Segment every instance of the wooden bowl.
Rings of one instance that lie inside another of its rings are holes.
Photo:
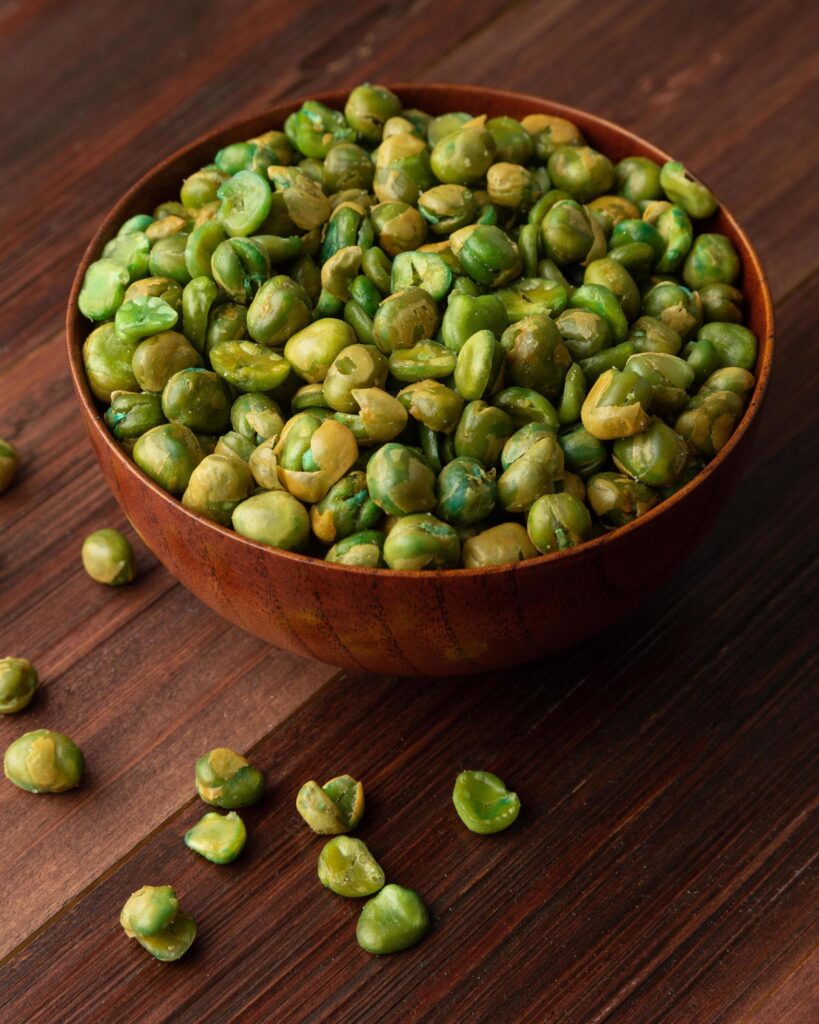
[[[217,148],[282,125],[284,118],[303,102],[297,99],[220,129],[179,150],[136,183],[107,216],[86,251],[72,286],[66,324],[69,364],[86,427],[104,477],[135,530],[168,570],[202,601],[236,625],[280,647],[342,667],[406,675],[464,674],[514,665],[581,642],[633,612],[710,528],[750,453],[771,369],[773,338],[772,304],[762,267],[744,232],[723,206],[713,220],[713,228],[730,237],[741,256],[749,325],[760,341],[756,387],[745,415],[727,445],[695,480],[635,522],[580,547],[506,567],[471,570],[399,572],[353,568],[263,546],[196,515],[146,477],[111,439],[85,378],[80,348],[89,328],[75,304],[86,268],[125,219],[177,194],[182,178],[210,160]],[[663,163],[670,157],[640,138],[598,117],[532,96],[466,85],[393,85],[407,107],[418,107],[435,114],[453,110],[518,117],[539,112],[563,116],[577,123],[590,143],[615,160],[637,153]],[[346,93],[336,90],[313,97],[342,108]]]

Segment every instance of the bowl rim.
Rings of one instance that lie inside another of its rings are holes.
[[[342,106],[350,90],[341,88],[321,91],[282,101],[257,112],[222,124],[178,148],[139,177],[106,213],[84,250],[73,278],[66,313],[65,329],[70,373],[76,394],[82,408],[87,429],[95,432],[118,465],[155,494],[173,513],[188,517],[191,523],[269,556],[288,559],[298,564],[319,565],[328,571],[399,580],[403,578],[466,579],[488,574],[534,572],[546,564],[596,555],[617,541],[669,514],[725,463],[757,417],[771,377],[774,341],[773,306],[767,279],[758,256],[747,235],[728,208],[719,200],[719,211],[741,247],[743,276],[754,274],[759,283],[759,301],[763,330],[759,333],[755,388],[744,414],[725,446],[692,480],[637,519],[575,547],[536,556],[518,562],[486,567],[425,570],[400,570],[372,568],[329,562],[314,556],[272,547],[245,537],[188,509],[181,501],[154,483],[119,447],[106,428],[87,381],[82,360],[85,321],[77,307],[77,299],[87,267],[98,255],[138,195],[159,175],[206,145],[215,145],[223,136],[234,134],[240,139],[244,126],[266,119],[277,123],[307,100],[317,100],[331,106]],[[659,163],[673,159],[659,147],[614,122],[587,111],[527,93],[458,83],[397,82],[384,84],[399,95],[408,92],[443,98],[455,90],[477,106],[489,95],[493,100],[532,103],[543,112],[578,122],[584,130],[589,126],[603,133],[612,132]]]

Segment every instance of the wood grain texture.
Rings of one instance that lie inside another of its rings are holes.
[[[44,671],[43,695],[25,717],[0,723],[0,743],[35,721],[68,728],[94,751],[89,783],[106,801],[89,814],[82,793],[39,801],[0,787],[0,914],[13,901],[0,932],[17,951],[0,970],[0,1019],[6,1024],[139,1021],[538,1022],[648,1024],[813,1024],[817,1007],[815,620],[815,445],[817,237],[816,7],[785,0],[763,3],[490,2],[393,4],[142,2],[33,0],[0,7],[0,87],[0,163],[4,170],[0,291],[0,434],[18,442],[28,458],[21,482],[0,500],[0,652],[28,653]],[[707,543],[638,618],[583,648],[548,660],[520,674],[403,684],[373,677],[346,677],[321,690],[311,668],[239,633],[196,603],[140,548],[141,581],[116,595],[85,580],[75,553],[86,530],[120,522],[82,436],[62,357],[61,314],[75,262],[101,216],[126,186],[161,157],[215,123],[271,105],[277,98],[368,78],[467,80],[542,94],[614,119],[680,155],[725,197],[761,253],[778,299],[777,370],[750,471]],[[298,783],[337,770],[362,772],[370,807],[362,831],[392,878],[418,888],[434,909],[435,932],[414,952],[378,962],[358,951],[353,936],[356,908],[319,889],[313,873],[320,842],[305,834],[291,807]],[[202,810],[188,800],[193,744],[216,742],[229,728],[267,769],[272,793],[246,816],[252,835],[246,857],[227,869],[205,864],[182,846],[180,835]],[[188,960],[172,966],[152,962],[117,932],[116,915],[125,896],[140,883],[171,880],[200,922],[201,938]],[[515,830],[487,840],[465,834],[448,805],[453,773],[464,765],[495,767],[523,796],[525,812]]]

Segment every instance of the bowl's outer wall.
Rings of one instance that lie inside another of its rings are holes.
[[[691,484],[636,523],[577,549],[502,569],[428,573],[401,573],[349,569],[257,545],[193,514],[146,478],[110,438],[85,380],[80,349],[88,327],[76,309],[76,298],[85,268],[128,215],[150,209],[176,192],[183,177],[209,161],[218,146],[279,126],[299,100],[214,133],[171,157],[134,186],[107,218],[87,250],[72,289],[67,325],[71,370],[91,442],[107,482],[137,533],[175,577],[210,607],[244,629],[283,648],[340,666],[407,675],[460,674],[507,667],[586,640],[634,610],[706,532],[734,485],[751,448],[770,371],[773,325],[770,299],[759,261],[745,236],[726,210],[718,213],[712,225],[732,238],[744,263],[743,287],[749,306],[748,323],[760,340],[757,388],[740,427],[719,457]],[[616,160],[635,152],[663,162],[667,155],[634,136],[593,116],[532,97],[459,86],[396,86],[405,104],[437,113],[459,108],[476,114],[524,116],[533,112],[557,113],[577,122],[590,142]],[[343,105],[344,92],[321,95],[330,105]]]

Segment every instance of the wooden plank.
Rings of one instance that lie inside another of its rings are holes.
[[[267,771],[272,790],[262,804],[246,813],[252,839],[246,856],[228,869],[206,864],[184,848],[180,836],[203,811],[194,799],[6,965],[0,991],[0,1018],[11,1021],[83,1021],[91,984],[106,1021],[268,1021],[493,1020],[583,1022],[670,1019],[708,1024],[745,1019],[734,1014],[784,982],[817,941],[815,857],[819,827],[812,686],[818,672],[810,635],[816,576],[799,525],[810,515],[811,495],[791,485],[816,430],[809,416],[794,417],[792,408],[807,408],[817,382],[794,356],[805,332],[819,327],[812,299],[819,274],[784,305],[780,322],[780,362],[755,463],[708,541],[639,617],[582,648],[512,673],[469,680],[413,681],[342,676],[324,688],[253,748],[253,759]],[[361,831],[392,879],[419,889],[433,909],[435,930],[416,951],[378,961],[360,952],[353,938],[358,905],[323,892],[314,876],[320,840],[306,832],[292,806],[300,782],[341,771],[359,774],[368,786],[368,812]],[[127,894],[142,883],[171,881],[202,928],[196,951],[173,969],[153,962],[118,932],[117,911]],[[518,826],[496,837],[474,837],[457,822],[448,799],[455,771],[466,766],[493,768],[520,792],[525,808]],[[178,749],[167,769],[189,772],[193,753]]]

